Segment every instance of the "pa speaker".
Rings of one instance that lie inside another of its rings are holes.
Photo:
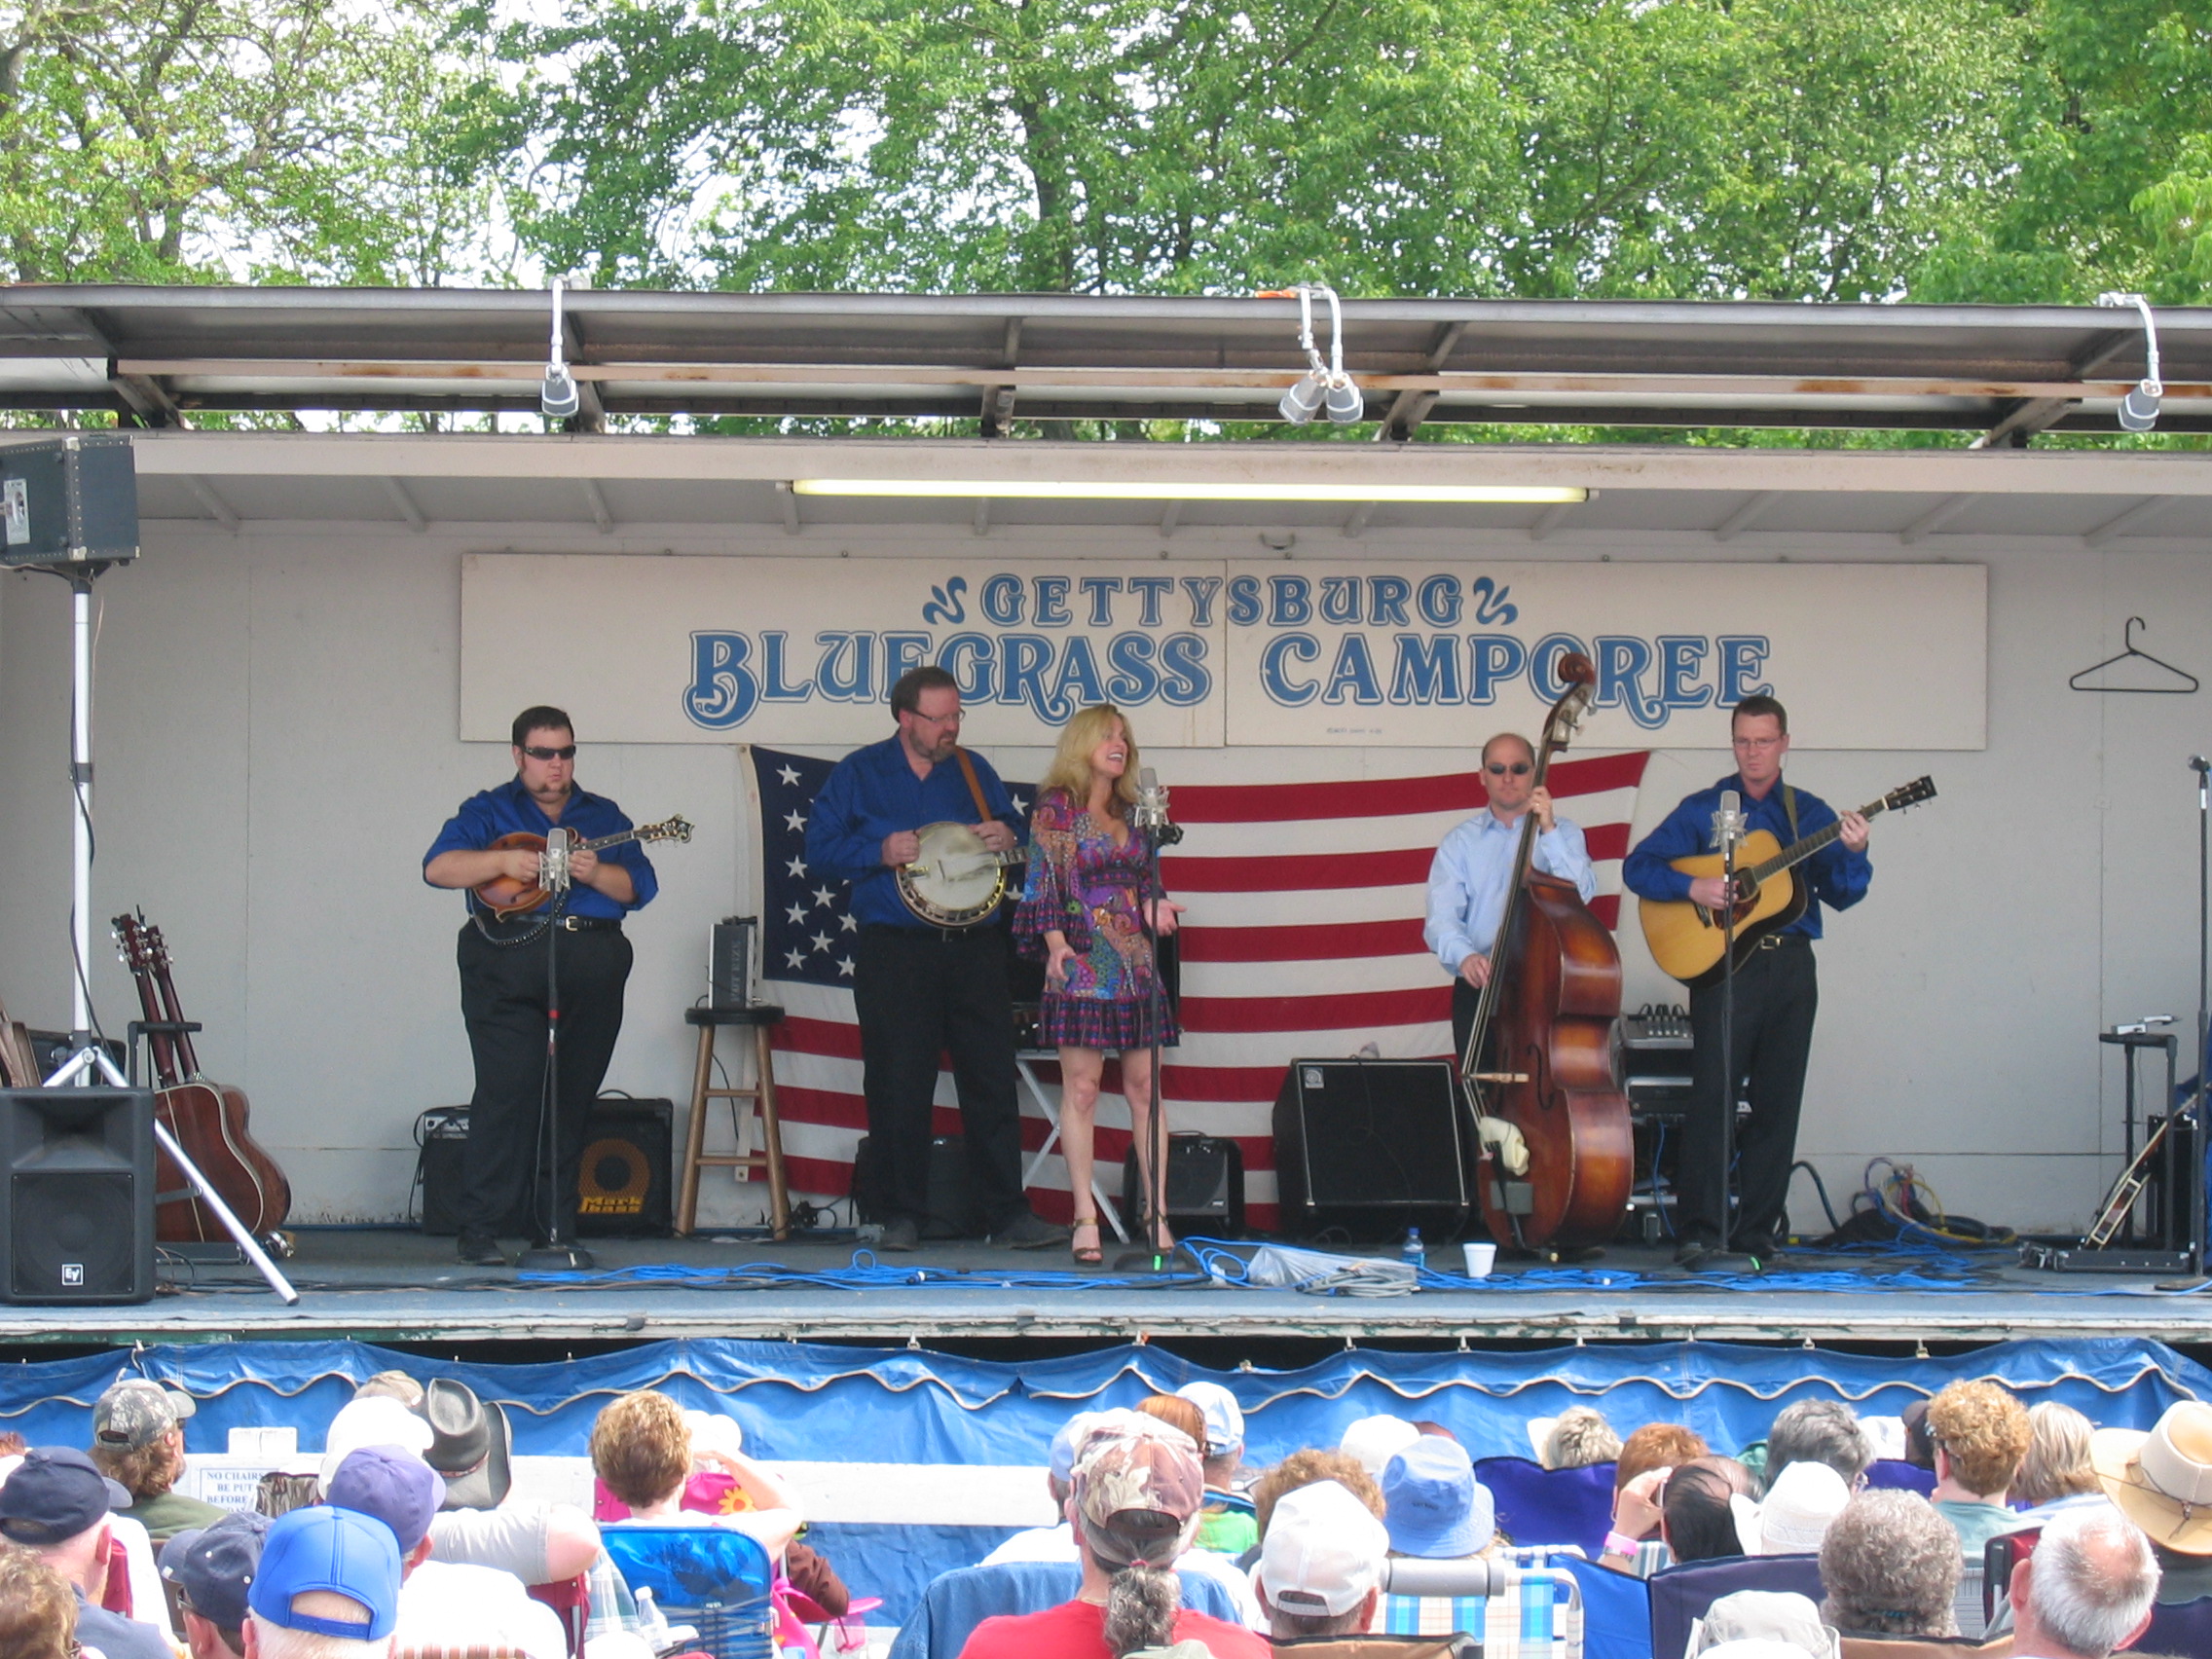
[[[1416,1225],[1437,1238],[1448,1238],[1464,1225],[1469,1209],[1469,1184],[1460,1134],[1456,1079],[1448,1061],[1295,1060],[1288,1069],[1274,1108],[1273,1124],[1281,1226],[1295,1237],[1337,1227],[1355,1238],[1387,1239]]]
[[[1165,1202],[1170,1229],[1176,1234],[1234,1238],[1240,1237],[1246,1226],[1242,1152],[1235,1140],[1194,1133],[1169,1133],[1166,1163]],[[1140,1206],[1140,1180],[1134,1145],[1124,1157],[1123,1207],[1133,1233]]]
[[[666,1236],[672,1230],[671,1179],[673,1102],[605,1095],[596,1101],[586,1123],[579,1179],[577,1233],[593,1236]],[[459,1232],[464,1151],[469,1131],[469,1107],[437,1107],[420,1114],[415,1131],[420,1153],[417,1178],[422,1192],[421,1229],[425,1235],[453,1235]],[[541,1193],[527,1193],[518,1210],[494,1230],[498,1236],[530,1236],[534,1230],[533,1209],[543,1206]]]
[[[66,1088],[0,1091],[0,1288],[10,1304],[146,1303],[155,1293],[155,1181],[154,1096],[149,1090]]]
[[[118,563],[134,559],[138,553],[139,526],[133,454],[129,438],[114,433],[85,433],[0,447],[0,566]]]

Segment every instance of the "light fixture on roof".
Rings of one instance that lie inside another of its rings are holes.
[[[575,416],[580,409],[580,394],[575,381],[565,361],[564,352],[563,303],[564,281],[557,276],[551,282],[552,309],[550,355],[541,387],[540,410],[547,418],[564,419]]]
[[[1273,502],[1579,503],[1591,494],[1585,487],[1501,484],[1384,483],[1359,481],[1258,483],[1123,479],[1117,480],[795,478],[790,487],[798,496],[939,498],[1246,501]]]
[[[1300,343],[1308,355],[1310,367],[1284,394],[1277,407],[1284,420],[1297,425],[1309,422],[1317,410],[1325,409],[1332,423],[1348,424],[1360,420],[1364,412],[1364,397],[1343,365],[1342,323],[1339,296],[1327,284],[1301,284],[1293,289],[1261,291],[1257,298],[1298,298],[1301,310]],[[1326,363],[1317,348],[1312,333],[1311,302],[1316,294],[1326,299],[1330,311],[1332,333],[1331,353]]]
[[[2159,351],[2154,316],[2147,298],[2139,293],[2110,291],[2098,294],[2097,303],[2100,307],[2122,308],[2131,306],[2139,312],[2145,331],[2147,375],[2141,382],[2122,398],[2118,414],[2119,424],[2124,429],[2133,432],[2146,432],[2155,429],[2160,410],[2162,391]]]

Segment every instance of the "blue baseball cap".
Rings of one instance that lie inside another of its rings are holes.
[[[178,1585],[191,1609],[221,1628],[235,1631],[245,1623],[248,1587],[256,1575],[270,1520],[256,1512],[232,1512],[204,1528],[178,1532],[162,1547],[159,1559],[160,1576]]]
[[[31,1450],[0,1488],[0,1536],[37,1549],[56,1544],[89,1530],[110,1512],[128,1508],[133,1500],[129,1491],[102,1473],[84,1451],[64,1447],[45,1447]]]
[[[419,1456],[395,1447],[371,1445],[347,1455],[325,1486],[328,1504],[377,1518],[390,1528],[403,1556],[422,1542],[447,1494],[443,1478]]]
[[[1471,1556],[1486,1548],[1495,1534],[1494,1506],[1491,1492],[1475,1480],[1470,1456],[1458,1442],[1425,1434],[1394,1455],[1386,1465],[1380,1484],[1385,1500],[1384,1522],[1392,1549],[1404,1555],[1433,1559],[1456,1559]]]
[[[401,1567],[395,1535],[385,1522],[357,1512],[325,1505],[292,1511],[275,1521],[265,1537],[259,1570],[250,1587],[248,1602],[253,1613],[279,1627],[357,1641],[376,1641],[391,1633],[397,1621]],[[370,1616],[365,1620],[339,1620],[293,1610],[294,1598],[314,1591],[335,1593],[360,1604]]]

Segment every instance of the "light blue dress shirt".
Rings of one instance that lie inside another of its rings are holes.
[[[1466,955],[1492,951],[1502,916],[1522,822],[1504,823],[1487,808],[1450,830],[1439,847],[1429,873],[1424,940],[1445,969],[1456,977]],[[1533,857],[1536,869],[1574,884],[1585,903],[1595,895],[1596,882],[1583,832],[1576,825],[1555,813],[1554,830],[1537,835]]]

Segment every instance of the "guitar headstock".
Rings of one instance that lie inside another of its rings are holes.
[[[152,961],[141,916],[126,913],[111,919],[111,930],[117,942],[119,958],[134,973],[152,970]]]
[[[1891,792],[1882,798],[1885,810],[1900,810],[1936,798],[1937,792],[1931,776],[1924,776]]]
[[[636,831],[636,838],[641,841],[660,841],[671,840],[687,843],[692,835],[694,827],[678,814],[658,823],[643,827]]]

